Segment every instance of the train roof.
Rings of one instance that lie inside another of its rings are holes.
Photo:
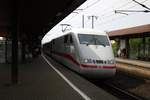
[[[72,33],[77,35],[78,34],[87,34],[100,35],[107,35],[106,32],[93,29],[87,28],[73,28],[68,30],[67,30],[60,34],[56,36],[52,39],[51,40],[61,37],[68,34]]]
[[[68,30],[63,34],[69,34],[71,32],[75,34],[89,34],[102,35],[106,35],[106,32],[93,29],[85,28],[73,28],[75,29]]]

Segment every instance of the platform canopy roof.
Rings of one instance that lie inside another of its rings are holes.
[[[5,34],[3,33],[9,33],[13,27],[13,21],[17,16],[17,22],[19,34],[19,36],[24,36],[28,38],[35,37],[33,38],[39,37],[43,37],[47,32],[48,31],[59,22],[68,15],[74,10],[78,7],[84,2],[87,0],[0,0],[0,34],[3,35]]]
[[[144,33],[148,33],[146,34],[150,36],[150,24],[145,24],[147,25],[143,25],[129,28],[122,29],[108,32],[109,37],[119,37],[117,36],[121,37],[119,36],[125,36],[138,35]]]

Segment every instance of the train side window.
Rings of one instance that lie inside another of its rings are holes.
[[[70,37],[70,44],[73,44],[73,39],[71,34]]]
[[[64,43],[67,43],[68,39],[68,35],[67,34],[64,38]]]
[[[53,40],[52,43],[55,44],[55,40]]]

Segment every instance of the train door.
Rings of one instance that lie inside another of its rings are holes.
[[[75,49],[74,42],[72,36],[72,35],[69,36],[70,40],[69,39],[70,43],[70,50],[71,56],[72,54],[75,58]]]
[[[73,47],[73,43],[72,36],[70,35],[66,35],[64,38],[64,42],[65,52],[71,54],[72,54],[74,46]]]
[[[73,38],[71,34],[67,35],[64,37],[64,42],[65,52],[70,54],[75,57],[75,48]]]
[[[64,37],[64,52],[67,53],[69,52],[69,36],[67,35],[65,36]]]

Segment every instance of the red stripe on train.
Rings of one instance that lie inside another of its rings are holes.
[[[59,52],[55,53],[57,52],[52,52],[57,55],[65,58],[73,62],[74,63],[79,66],[80,65],[70,54],[64,53],[57,53]]]
[[[103,66],[104,69],[111,69],[116,68],[116,66]]]
[[[99,66],[93,65],[81,64],[82,67],[87,68],[95,68],[108,69],[112,69],[117,67],[114,66]]]
[[[77,65],[79,66],[80,64],[69,54],[64,53],[60,53],[56,52],[58,53],[54,52],[53,53],[57,55],[65,58],[71,61]],[[112,69],[117,67],[114,66],[99,66],[87,64],[81,64],[82,67],[87,68],[94,68],[107,69]]]
[[[82,67],[87,68],[99,68],[97,66],[93,65],[81,64]]]

